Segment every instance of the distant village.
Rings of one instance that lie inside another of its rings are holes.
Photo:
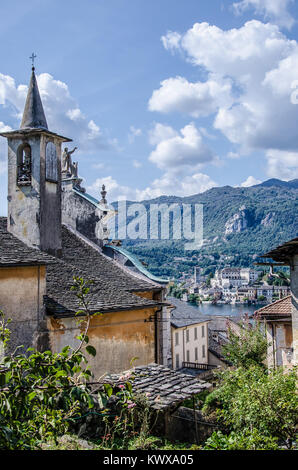
[[[193,276],[185,274],[176,282],[171,280],[170,287],[170,293],[175,297],[179,298],[183,301],[199,304],[199,303],[228,304],[242,304],[271,303],[275,300],[278,300],[290,294],[289,277],[282,271],[277,274],[271,270],[267,272],[263,270],[248,268],[227,267],[216,270],[214,276],[210,275],[201,275],[202,269],[195,266]]]

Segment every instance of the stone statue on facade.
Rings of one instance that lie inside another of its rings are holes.
[[[73,150],[69,151],[67,147],[66,147],[62,155],[62,175],[64,176],[77,178],[78,176],[78,164],[79,163],[75,162],[73,164],[71,155],[74,153],[77,148],[76,146]]]

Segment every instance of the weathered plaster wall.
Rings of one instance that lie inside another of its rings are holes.
[[[272,323],[268,322],[266,325],[266,329],[268,345],[267,356],[267,363],[268,367],[292,367],[293,363],[292,359],[292,355],[287,353],[290,353],[292,346],[292,328],[290,323],[282,322],[284,323]]]
[[[59,256],[62,250],[61,233],[61,140],[46,136],[42,136],[40,152],[41,158],[40,164],[41,168],[40,201],[40,221],[41,243],[40,248],[48,253]],[[48,142],[53,142],[56,148],[57,164],[57,182],[49,181],[46,180],[46,146]]]
[[[40,141],[39,137],[31,137],[30,143],[28,139],[8,139],[8,230],[29,246],[36,248],[40,248],[40,233],[39,229],[40,215],[40,197],[39,193],[40,177]],[[24,144],[26,141],[31,145],[32,165],[32,181],[31,186],[17,186],[17,151],[20,145]]]
[[[45,279],[45,267],[32,266],[34,267],[18,267],[0,268],[0,310],[2,310],[6,317],[13,320],[9,326],[11,333],[10,350],[14,350],[17,345],[24,345],[26,349],[31,346],[35,346],[39,327],[43,320],[43,297],[46,288]]]
[[[129,369],[132,358],[139,357],[133,365],[143,365],[155,362],[155,334],[154,323],[147,321],[151,315],[154,315],[156,309],[148,308],[149,309],[118,312],[103,315],[92,318],[88,333],[90,344],[95,347],[97,353],[95,358],[88,355],[89,362],[91,369],[95,374],[95,378],[99,378],[103,373],[116,373]],[[79,342],[75,338],[83,329],[83,325],[80,329],[76,323],[76,318],[71,318],[55,319],[51,317],[47,322],[49,333],[50,348],[55,352],[60,352],[64,346],[69,345],[74,348],[78,346]]]
[[[208,351],[208,364],[212,365],[221,366],[225,368],[227,367],[227,364],[219,358],[209,350]]]
[[[68,180],[62,182],[62,223],[73,228],[92,241],[102,247],[102,224],[101,220],[103,215],[100,210],[96,208],[93,204],[77,194],[72,190],[73,186],[73,180]]]
[[[293,341],[293,358],[292,362],[294,366],[298,364],[298,255],[293,256],[293,263],[291,267],[291,283],[292,305],[292,319]]]

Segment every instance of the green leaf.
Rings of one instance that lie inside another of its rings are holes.
[[[56,378],[63,376],[67,376],[68,374],[66,371],[62,370],[60,371],[59,371],[55,374]]]
[[[93,346],[89,345],[86,347],[86,351],[91,355],[95,357],[96,355],[96,350]]]
[[[104,384],[104,386],[107,396],[110,397],[113,393],[113,389],[110,384]]]

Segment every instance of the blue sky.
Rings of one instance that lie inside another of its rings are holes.
[[[164,194],[189,195],[203,191],[213,186],[252,184],[273,177],[289,180],[298,177],[298,106],[291,100],[293,83],[298,79],[298,9],[296,0],[186,0],[87,0],[83,1],[29,0],[11,0],[1,5],[0,32],[1,49],[0,55],[0,130],[19,127],[31,70],[29,57],[33,51],[37,54],[36,72],[50,130],[71,137],[80,149],[73,156],[79,163],[79,173],[84,179],[84,185],[91,194],[98,196],[102,183],[106,184],[110,203],[118,197],[139,200]],[[6,214],[6,141],[0,137],[0,214]]]

